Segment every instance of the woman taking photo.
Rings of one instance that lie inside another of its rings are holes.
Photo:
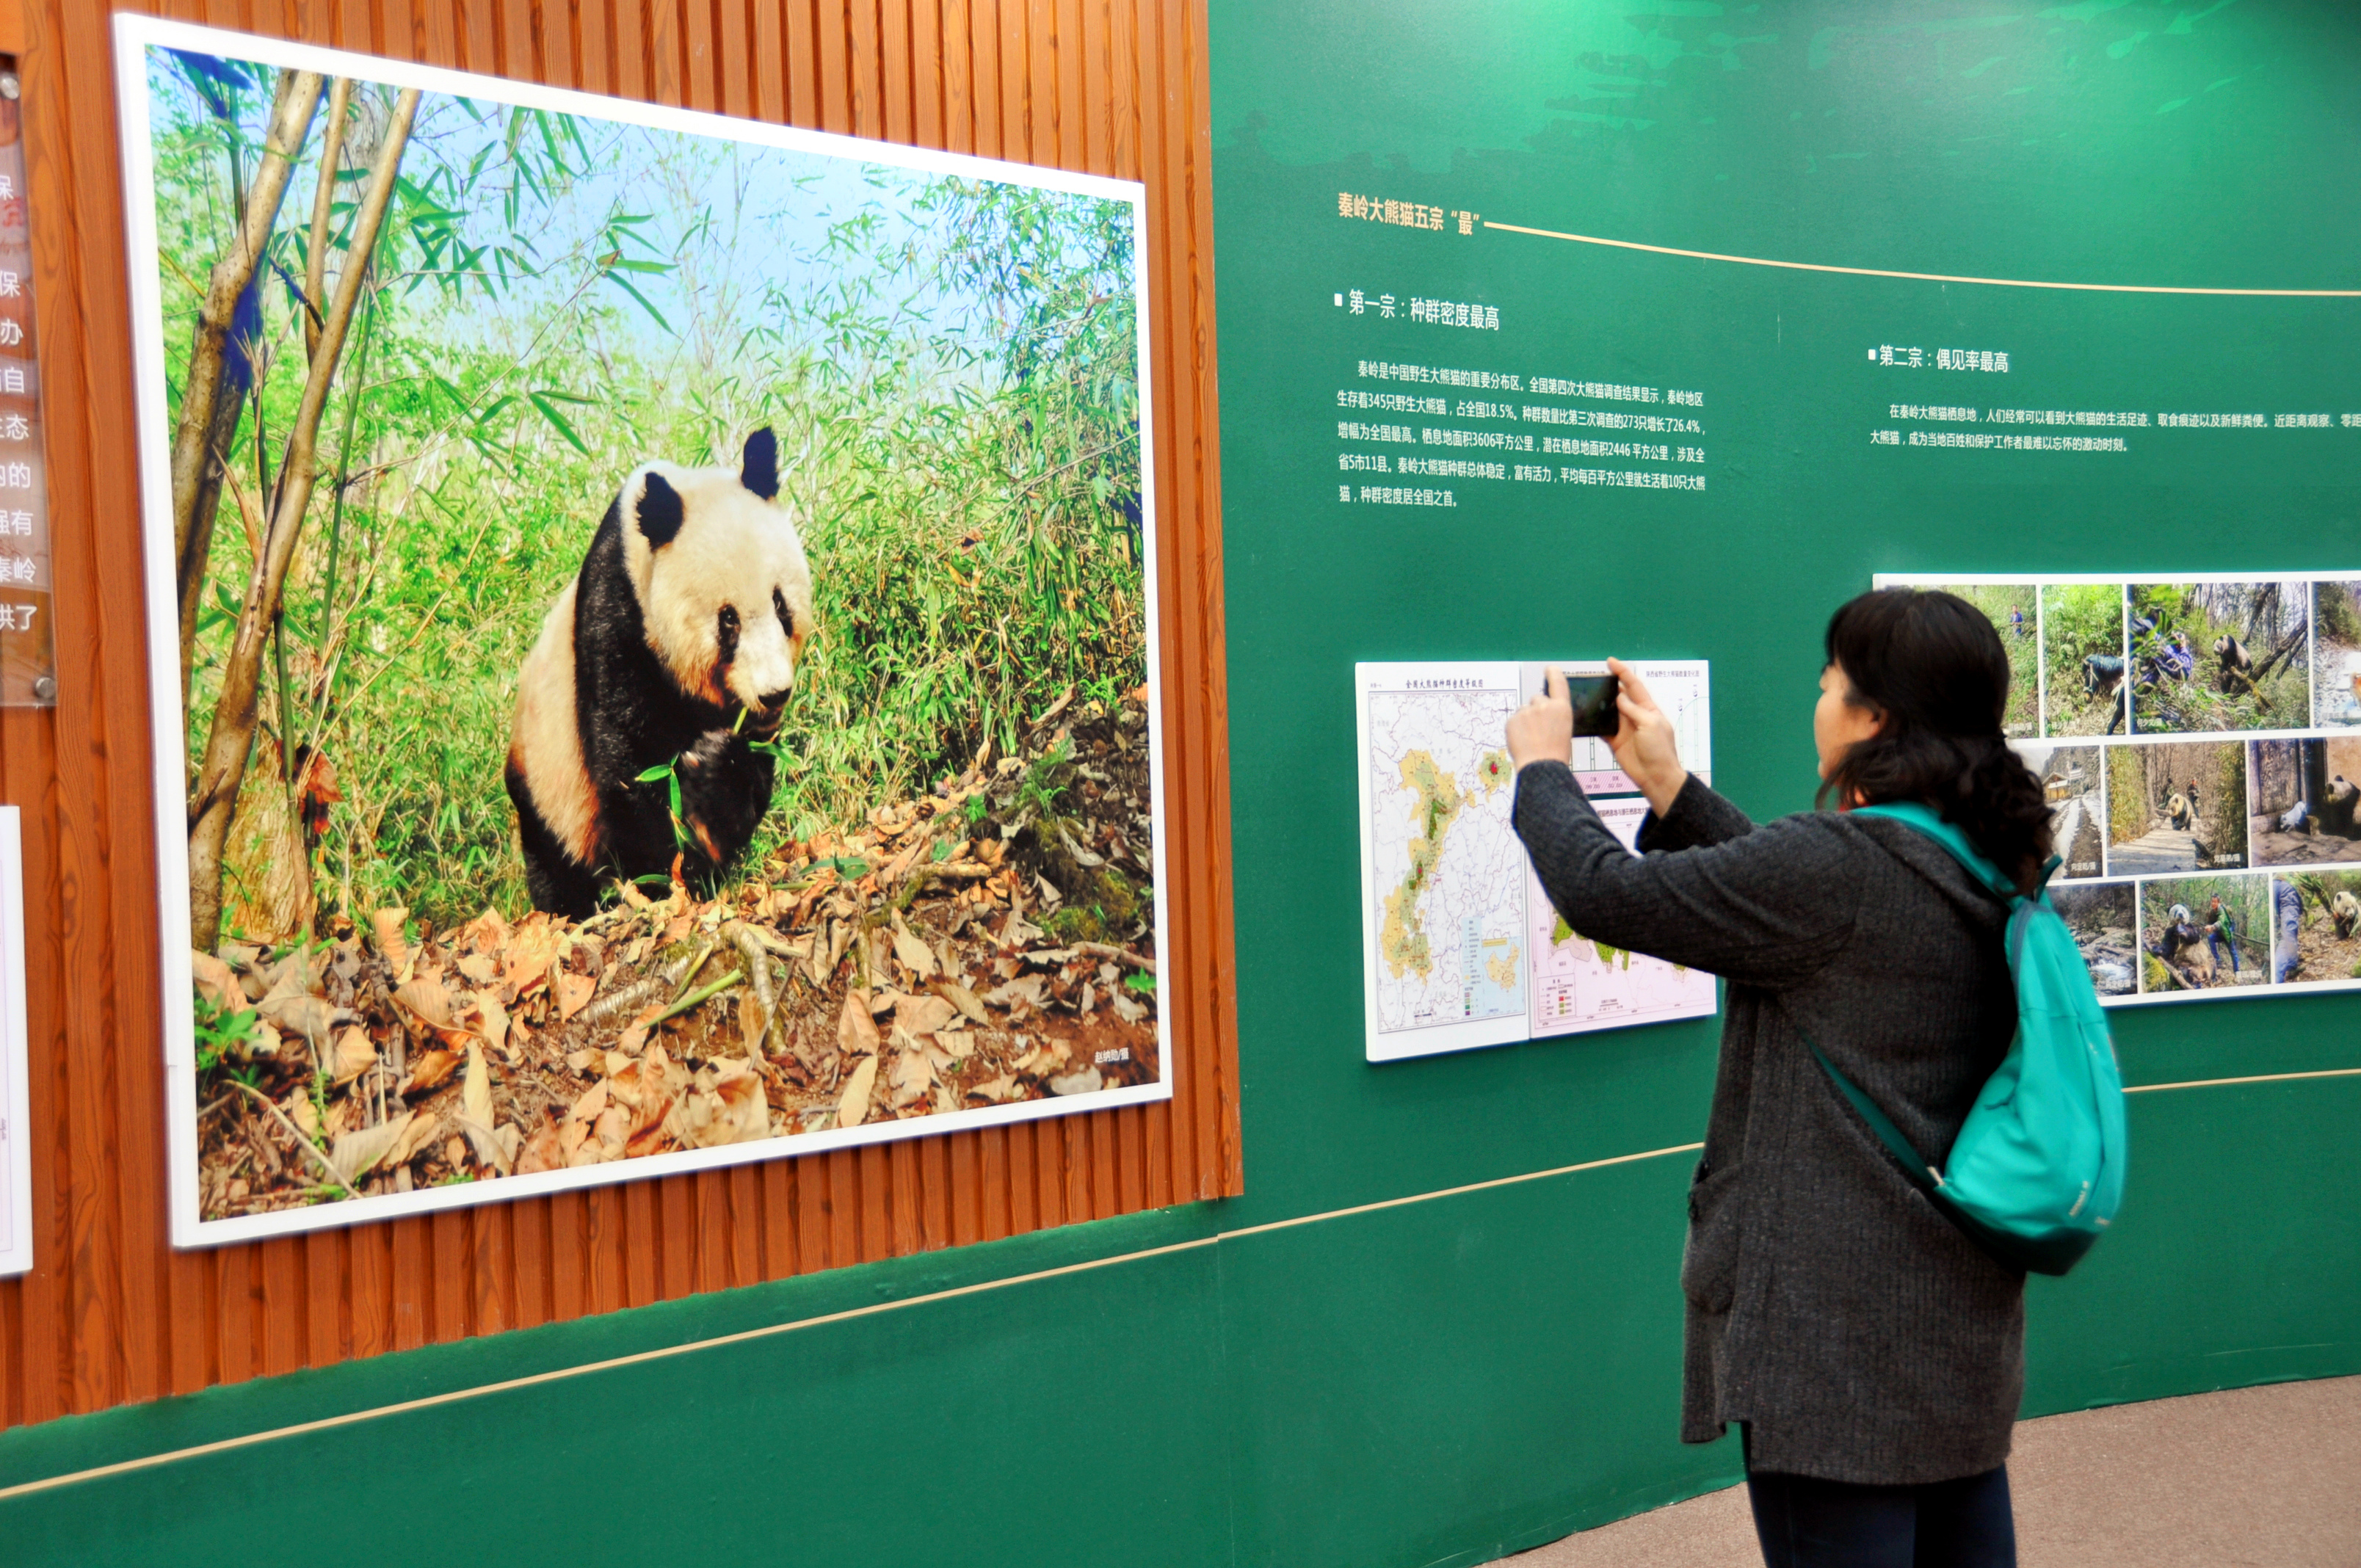
[[[1518,769],[1514,822],[1554,905],[1584,936],[1725,977],[1726,1022],[1704,1149],[1692,1184],[1682,1285],[1686,1299],[1682,1438],[1708,1442],[1739,1423],[1758,1534],[1769,1568],[2006,1568],[2016,1561],[2005,1463],[2023,1383],[2023,1274],[1994,1260],[1932,1205],[1842,1096],[1811,1053],[1815,1045],[1938,1166],[2013,1038],[2016,1003],[2002,940],[2009,908],[1939,844],[1897,820],[1850,815],[1860,805],[1917,801],[1960,828],[1991,861],[2034,887],[2050,847],[2044,791],[2002,738],[2009,661],[1984,615],[1950,594],[1893,588],[1858,597],[1831,619],[1813,726],[1824,809],[1759,826],[1684,771],[1666,718],[1624,664],[1615,757],[1650,802],[1635,858],[1603,827],[1571,772],[1572,714],[1560,677],[1510,720],[1507,742]]]

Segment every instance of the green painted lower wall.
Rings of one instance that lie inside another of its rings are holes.
[[[1674,1442],[1679,1309],[1675,1278],[1688,1156],[1676,1155],[1220,1240],[1217,1233],[1275,1219],[1276,1195],[1189,1208],[429,1350],[0,1434],[0,1486],[783,1322],[1164,1247],[1154,1255],[363,1421],[0,1500],[0,1557],[12,1563],[352,1562],[1084,1564],[1371,1568],[1476,1563],[1734,1480],[1734,1445],[1686,1448]],[[2028,1414],[2237,1384],[2361,1371],[2361,1217],[2336,1183],[2361,1123],[2361,1078],[2147,1092],[2133,1101],[2138,1184],[2119,1231],[2073,1278],[2035,1288]],[[2169,1068],[2209,1047],[2142,1027],[2125,1044]]]

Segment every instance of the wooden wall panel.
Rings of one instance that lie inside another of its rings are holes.
[[[37,1268],[0,1286],[0,1424],[22,1424],[285,1371],[1242,1190],[1233,1004],[1203,18],[1192,0],[150,0],[176,18],[690,107],[1146,181],[1165,698],[1170,948],[1163,956],[1177,1047],[1172,1101],[193,1252],[169,1246],[145,644],[132,436],[127,295],[108,8],[84,0],[23,0],[22,42],[38,335],[47,397],[61,700],[53,713],[0,710],[0,793],[24,809]]]

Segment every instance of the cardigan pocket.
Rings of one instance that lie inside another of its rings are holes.
[[[1681,1285],[1686,1298],[1700,1311],[1719,1314],[1729,1310],[1734,1299],[1740,1244],[1740,1223],[1743,1207],[1737,1183],[1742,1165],[1712,1170],[1703,1165],[1690,1190],[1690,1220],[1681,1271]]]

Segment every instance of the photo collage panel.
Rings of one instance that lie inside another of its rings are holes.
[[[2109,1004],[2268,993],[2286,988],[2361,985],[2361,574],[2279,575],[1879,576],[1877,586],[1944,589],[1989,617],[2011,659],[2012,685],[2003,731],[2045,787],[2058,864],[2048,883],[2051,902],[2074,932],[2102,1000]]]

